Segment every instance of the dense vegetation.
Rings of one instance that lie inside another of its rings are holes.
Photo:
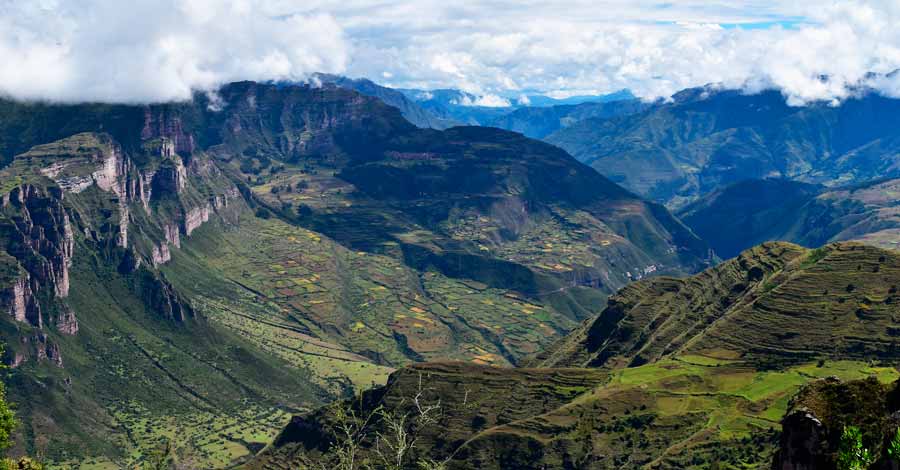
[[[900,282],[900,254],[858,244],[837,244],[815,251],[784,243],[759,246],[728,262],[687,279],[659,278],[634,283],[611,298],[609,306],[599,316],[534,358],[531,363],[545,368],[497,369],[461,364],[429,364],[410,367],[394,373],[385,386],[344,404],[365,417],[375,409],[414,415],[409,398],[418,396],[426,403],[440,402],[443,411],[434,430],[421,429],[415,450],[410,452],[409,467],[425,457],[445,463],[446,468],[582,468],[736,469],[769,467],[778,445],[781,418],[793,407],[791,399],[803,385],[817,378],[870,379],[877,389],[900,378],[895,366],[900,355],[895,333],[895,283]],[[334,439],[334,408],[326,408],[295,419],[251,467],[288,468],[300,462],[327,459]],[[361,456],[369,455],[386,424],[376,419],[369,426],[369,433],[361,437]],[[865,414],[846,424],[868,423]],[[876,452],[867,439],[864,448]]]
[[[2,171],[0,222],[0,307],[5,311],[0,327],[10,346],[9,396],[18,404],[21,421],[12,451],[17,455],[42,453],[53,465],[104,468],[152,464],[161,452],[180,466],[218,467],[244,462],[267,443],[291,416],[384,382],[392,370],[416,362],[447,359],[502,366],[518,364],[602,309],[606,295],[634,280],[661,273],[680,274],[707,267],[707,246],[663,208],[637,198],[552,146],[497,129],[457,128],[442,132],[417,128],[381,102],[340,88],[245,84],[224,86],[216,108],[201,94],[191,103],[144,106],[59,105],[4,102],[2,131],[31,137],[3,144],[14,156]]]
[[[788,452],[781,418],[802,409],[825,424],[829,462],[847,469],[888,462],[900,448],[891,416],[900,347],[898,317],[899,254],[860,243],[827,243],[855,238],[890,248],[896,235],[895,179],[845,185],[893,169],[881,150],[893,149],[893,100],[861,95],[839,107],[787,108],[779,95],[685,92],[672,103],[647,104],[631,100],[511,110],[471,109],[440,115],[452,90],[424,101],[368,82],[321,76],[325,87],[235,83],[186,103],[139,106],[0,103],[0,332],[8,345],[8,396],[16,405],[17,428],[10,410],[0,405],[0,442],[11,442],[10,455],[40,455],[52,468],[218,468],[244,465],[250,468],[555,468],[740,469],[765,467]],[[556,147],[493,127],[446,127],[460,118],[482,120],[564,144],[631,188],[678,207],[689,228],[659,204],[645,201]],[[803,385],[832,375],[848,381],[873,377],[862,385]],[[839,408],[845,395],[881,409]],[[866,130],[846,116],[866,111]],[[763,241],[785,239],[817,248]],[[28,469],[28,460],[5,463]]]

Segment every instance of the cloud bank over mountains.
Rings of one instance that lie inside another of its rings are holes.
[[[17,98],[68,101],[146,102],[189,98],[191,90],[208,89],[233,80],[302,80],[315,71],[367,77],[386,84],[406,88],[458,88],[476,95],[485,105],[511,101],[526,93],[540,92],[560,96],[611,92],[625,88],[647,99],[666,97],[681,89],[710,83],[750,90],[777,87],[796,105],[815,100],[842,100],[861,85],[874,87],[891,96],[900,95],[900,57],[900,3],[889,0],[843,2],[739,0],[723,0],[718,2],[625,0],[540,2],[533,0],[456,1],[420,0],[134,0],[127,2],[107,0],[0,0],[0,92]]]

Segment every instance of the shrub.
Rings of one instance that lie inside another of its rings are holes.
[[[863,446],[862,438],[862,434],[859,428],[855,426],[846,426],[843,431],[840,442],[837,460],[837,470],[866,470],[875,460],[871,452]]]
[[[23,457],[18,459],[3,459],[0,463],[0,470],[42,470],[45,468],[42,464],[27,457]]]
[[[887,453],[889,458],[893,460],[900,460],[900,428],[898,428],[892,438],[887,447]]]

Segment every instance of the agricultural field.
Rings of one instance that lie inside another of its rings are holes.
[[[890,383],[900,378],[900,374],[895,367],[871,365],[852,361],[824,361],[819,363],[799,365],[782,371],[760,371],[749,365],[738,362],[724,363],[715,357],[685,356],[638,367],[612,372],[609,383],[573,401],[569,415],[610,402],[623,402],[624,408],[598,421],[606,432],[596,436],[595,446],[606,442],[605,451],[610,455],[619,454],[619,462],[642,468],[707,468],[714,461],[726,468],[754,468],[767,465],[771,459],[772,446],[766,446],[764,452],[756,452],[755,445],[763,439],[776,435],[790,400],[802,386],[812,380],[834,376],[846,380],[875,376],[883,383]],[[650,423],[638,439],[626,425],[617,433],[617,422],[630,416],[643,416]],[[666,437],[664,445],[652,452],[654,439],[662,439],[667,431],[666,421],[684,428],[680,438]],[[617,444],[631,444],[618,452],[614,450]]]
[[[115,418],[125,428],[115,444],[118,448],[129,450],[123,459],[116,462],[103,458],[91,458],[76,462],[68,461],[52,463],[49,468],[58,469],[100,470],[123,468],[143,468],[148,465],[152,456],[161,452],[172,455],[176,461],[191,468],[224,468],[248,459],[268,444],[290,419],[291,414],[280,410],[262,408],[248,402],[245,409],[225,413],[221,412],[212,413],[198,411],[161,416],[143,407],[140,403],[132,402],[114,407],[112,411]]]
[[[782,418],[787,410],[790,400],[803,385],[813,380],[833,376],[846,380],[875,376],[883,383],[890,383],[900,378],[897,368],[850,361],[829,361],[802,365],[779,371],[759,371],[751,365],[738,362],[724,363],[714,357],[686,356],[637,367],[613,371],[605,384],[592,388],[558,409],[495,428],[475,437],[475,439],[498,439],[497,435],[518,435],[561,446],[582,457],[601,456],[606,465],[597,468],[688,469],[708,469],[714,462],[727,469],[765,468],[771,461]],[[581,447],[581,442],[590,442],[590,448]]]
[[[599,469],[640,469],[697,470],[715,468],[734,470],[768,468],[775,449],[781,420],[796,392],[809,381],[835,376],[845,380],[874,376],[884,384],[900,379],[900,372],[894,367],[854,361],[824,361],[800,364],[783,370],[760,371],[750,362],[694,354],[661,360],[657,363],[617,370],[582,368],[531,369],[525,368],[500,369],[463,363],[422,363],[401,370],[386,390],[381,404],[395,411],[404,407],[407,398],[424,390],[424,400],[440,400],[445,414],[437,425],[422,432],[421,443],[432,458],[443,458],[447,452],[455,455],[452,468],[477,468],[481,463],[503,461],[509,466],[561,468],[576,463]],[[297,464],[296,448],[290,439],[279,447],[268,449],[247,468],[266,468]],[[319,410],[306,419],[320,421],[327,410]],[[289,437],[305,428],[294,429],[290,424],[285,431]],[[316,438],[305,434],[302,439]]]
[[[575,327],[575,321],[555,312],[553,308],[509,290],[494,288],[476,281],[450,278],[436,271],[418,271],[389,256],[350,250],[317,233],[279,221],[248,217],[229,230],[198,230],[166,270],[167,277],[191,294],[196,307],[210,318],[318,378],[318,382],[333,392],[346,392],[367,388],[384,380],[392,368],[417,360],[454,359],[484,364],[510,365]]]
[[[627,241],[599,221],[583,211],[568,211],[555,207],[551,212],[527,221],[512,237],[507,229],[498,225],[495,219],[474,213],[448,219],[442,226],[454,240],[475,242],[480,250],[503,259],[532,267],[541,271],[574,279],[575,283],[582,283],[613,290],[633,280],[639,279],[662,268],[641,257],[630,255],[625,247]],[[615,272],[616,260],[609,253],[614,250],[620,264],[624,261],[627,265],[622,267],[625,272],[613,277],[609,274]]]

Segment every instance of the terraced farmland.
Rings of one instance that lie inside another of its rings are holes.
[[[417,365],[396,371],[386,386],[363,396],[358,403],[367,409],[382,406],[399,413],[420,389],[447,410],[447,415],[423,437],[421,453],[411,458],[449,459],[448,468],[536,468],[743,469],[769,468],[783,418],[796,391],[813,380],[834,376],[847,380],[873,376],[885,384],[899,379],[900,351],[893,338],[900,326],[895,307],[896,283],[900,283],[900,254],[855,243],[840,243],[813,250],[786,243],[769,243],[744,252],[739,257],[689,278],[661,277],[632,284],[610,299],[609,306],[597,317],[526,361],[527,369],[499,369],[460,364]],[[328,409],[294,418],[270,450],[249,465],[251,469],[261,465],[290,466],[307,459],[322,459],[318,442],[330,440]],[[296,429],[318,430],[320,437],[299,439]]]
[[[792,397],[802,385],[818,378],[834,376],[847,380],[875,376],[884,384],[900,379],[897,369],[889,366],[871,366],[861,362],[843,361],[804,364],[778,371],[759,371],[751,364],[703,356],[691,355],[612,372],[596,369],[493,369],[461,364],[430,364],[413,366],[397,373],[380,398],[369,406],[384,405],[396,411],[423,387],[426,404],[441,399],[442,420],[421,435],[423,454],[436,459],[450,458],[449,468],[564,468],[571,465],[602,469],[707,469],[714,464],[730,469],[767,468],[774,452],[781,420]],[[314,448],[304,448],[303,442],[314,444],[319,437],[298,434],[327,421],[326,409],[304,418],[295,418],[281,434],[273,447],[247,468],[292,468],[305,458],[315,461],[321,457]]]
[[[417,272],[393,257],[350,250],[319,234],[278,221],[246,217],[238,228],[223,230],[201,228],[166,270],[167,276],[197,299],[196,306],[212,318],[307,371],[333,391],[371,386],[372,382],[382,382],[391,368],[416,360],[448,358],[500,365],[515,363],[575,326],[575,322],[548,306],[512,291],[490,287],[476,281],[452,279],[436,271]]]

